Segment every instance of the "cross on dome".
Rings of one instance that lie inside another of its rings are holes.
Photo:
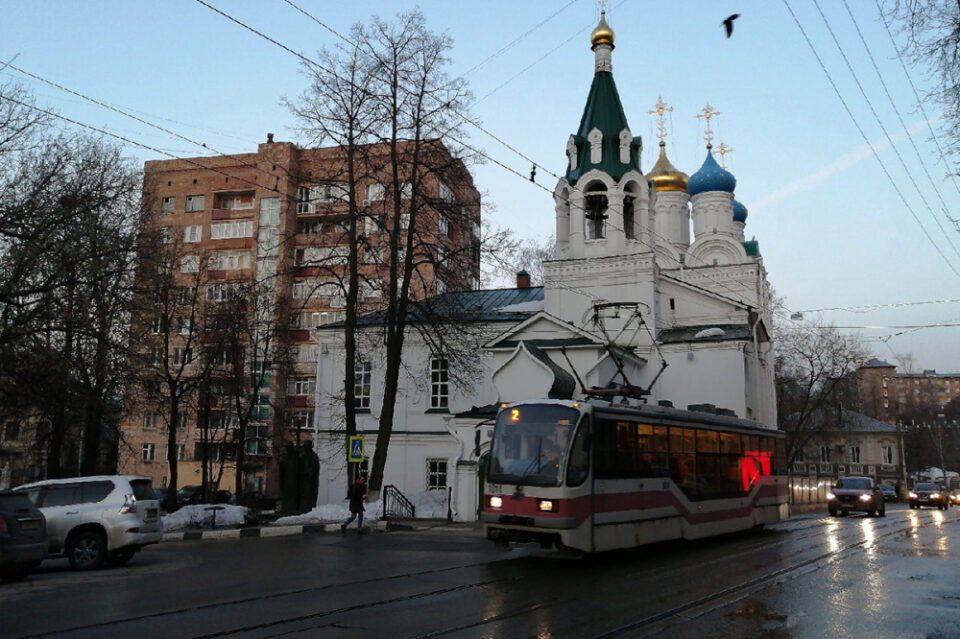
[[[728,147],[725,143],[721,141],[717,148],[716,153],[721,156],[721,167],[726,169],[725,160],[725,155],[729,153],[735,152],[735,149]]]
[[[712,150],[712,145],[713,133],[710,127],[710,119],[721,114],[721,112],[716,111],[709,103],[703,107],[702,112],[696,115],[697,118],[704,118],[706,123],[704,136],[707,143],[707,148]]]
[[[667,136],[665,124],[665,114],[673,111],[675,109],[669,106],[662,100],[662,96],[658,96],[658,100],[654,107],[654,109],[647,112],[649,114],[657,114],[657,126],[658,130],[656,136],[660,141],[661,146],[664,145],[665,136]]]

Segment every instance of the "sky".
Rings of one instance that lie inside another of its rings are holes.
[[[707,103],[720,114],[711,119],[715,146],[722,142],[734,150],[723,159],[737,179],[736,198],[750,210],[745,233],[758,241],[770,283],[786,303],[785,326],[792,314],[860,336],[873,355],[893,363],[904,353],[913,356],[915,370],[960,371],[960,231],[960,184],[938,151],[938,108],[917,98],[929,85],[927,70],[903,65],[872,0],[742,0],[690,0],[680,3],[607,0],[607,18],[616,35],[612,69],[632,133],[644,137],[643,171],[649,171],[657,156],[656,120],[648,113],[661,96],[673,109],[666,121],[668,157],[677,168],[692,175],[705,159],[704,125],[696,116]],[[596,0],[454,2],[450,0],[335,2],[291,0],[0,0],[0,60],[183,136],[164,133],[8,68],[0,72],[0,84],[18,80],[34,92],[38,104],[118,138],[136,161],[254,151],[271,131],[277,140],[300,142],[283,98],[296,98],[307,85],[298,57],[207,7],[204,2],[313,60],[320,49],[336,46],[354,24],[420,7],[431,30],[451,36],[449,74],[466,78],[475,100],[469,111],[482,128],[467,125],[468,141],[491,159],[471,169],[484,199],[483,216],[523,238],[543,239],[554,234],[553,190],[564,167],[566,138],[577,129],[594,71],[588,36],[600,17]],[[725,37],[720,21],[739,12],[731,39]],[[533,162],[539,166],[536,185],[527,179]]]

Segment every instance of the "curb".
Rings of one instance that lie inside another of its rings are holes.
[[[164,542],[206,540],[217,540],[247,538],[275,537],[309,533],[339,532],[341,523],[325,523],[293,525],[265,526],[261,527],[190,530],[164,533],[160,541]],[[381,521],[376,521],[365,527],[369,531],[386,531],[391,529],[387,522]]]

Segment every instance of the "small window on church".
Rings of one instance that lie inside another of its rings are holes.
[[[628,194],[624,199],[623,220],[624,230],[626,239],[635,239],[635,227],[634,197]]]
[[[586,224],[586,235],[588,240],[603,239],[605,236],[605,221],[607,217],[608,200],[606,194],[601,186],[587,193],[586,200],[585,220]]]

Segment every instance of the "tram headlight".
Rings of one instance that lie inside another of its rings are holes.
[[[498,509],[502,508],[502,496],[488,496],[488,504],[491,508]]]
[[[553,500],[547,499],[538,499],[538,510],[542,512],[558,512],[559,503]]]

